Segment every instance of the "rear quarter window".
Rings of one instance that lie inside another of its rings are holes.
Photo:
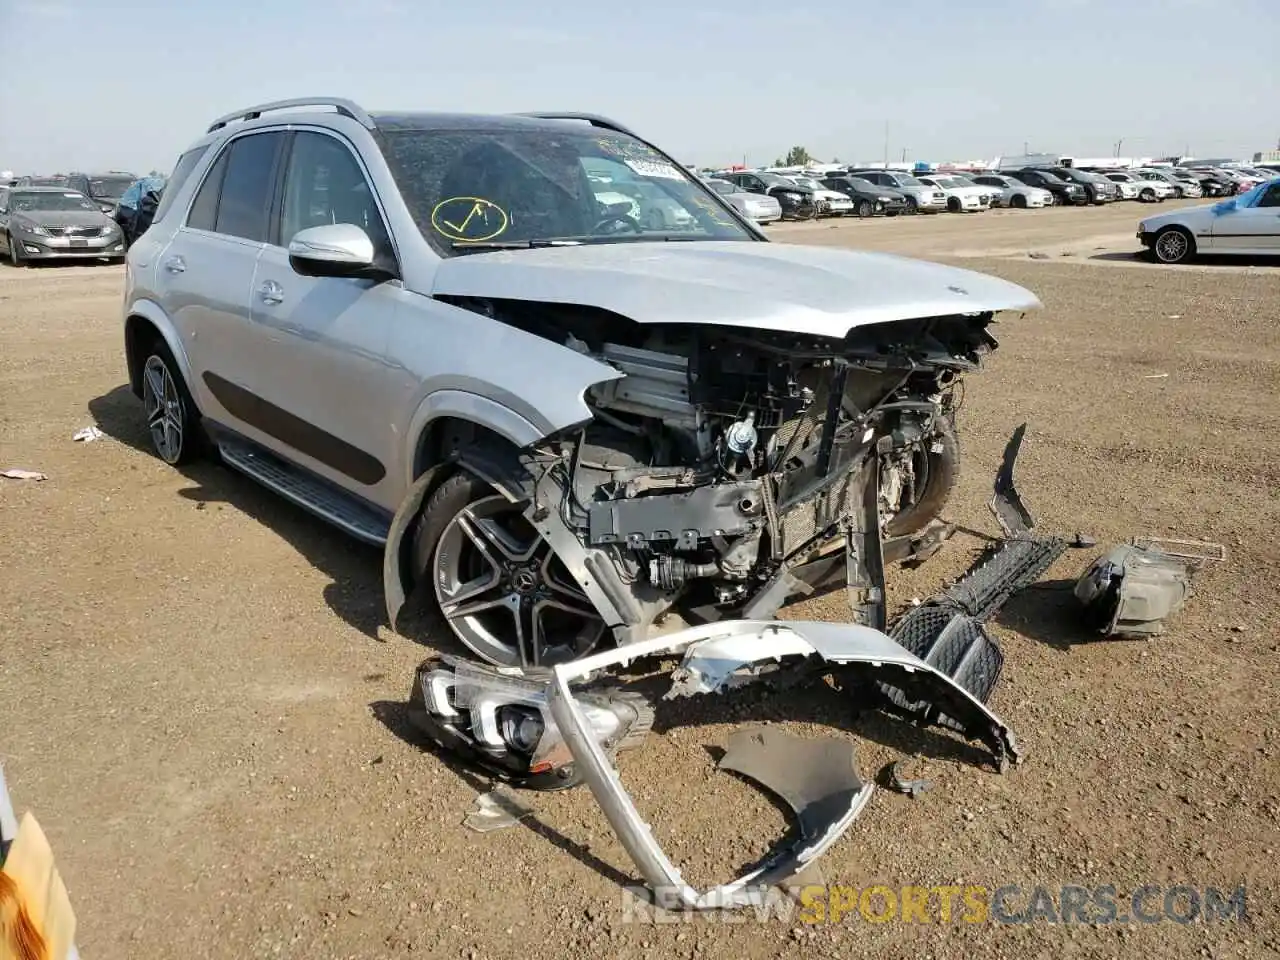
[[[208,149],[206,145],[194,148],[184,153],[179,157],[162,193],[160,202],[153,217],[154,222],[159,222],[172,205],[174,198]]]

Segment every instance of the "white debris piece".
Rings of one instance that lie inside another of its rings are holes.
[[[510,791],[500,787],[477,796],[474,805],[464,818],[464,825],[477,832],[484,833],[514,826],[522,819],[530,815],[532,811],[519,802]]]
[[[11,479],[44,481],[48,479],[47,475],[40,472],[16,468],[11,468],[0,472],[0,476]]]
[[[81,429],[74,434],[73,440],[83,442],[92,442],[103,438],[106,436],[104,432],[96,426],[89,426]]]

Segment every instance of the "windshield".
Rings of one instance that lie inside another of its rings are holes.
[[[10,194],[10,211],[64,211],[97,210],[96,205],[83,195],[77,192],[15,191]]]
[[[1029,171],[1032,177],[1038,176],[1044,179],[1045,182],[1053,184],[1062,184],[1066,182],[1051,172],[1040,170]]]
[[[893,179],[899,186],[924,186],[923,182],[913,176],[902,174],[891,174]]]
[[[89,195],[96,199],[115,201],[119,199],[132,183],[134,178],[126,177],[105,177],[89,179]]]
[[[739,188],[730,182],[724,180],[714,179],[706,182],[716,192],[722,195],[730,195],[739,192]]]
[[[68,178],[64,177],[31,177],[26,180],[26,185],[31,186],[56,187],[64,187],[68,185]]]
[[[808,177],[792,177],[791,179],[796,183],[814,190],[825,189],[822,185],[813,179]]]
[[[442,255],[451,256],[473,244],[499,245],[558,240],[596,243],[657,239],[673,234],[689,240],[748,240],[754,238],[724,206],[713,191],[652,148],[625,134],[585,129],[554,130],[510,125],[456,129],[424,129],[383,122],[377,135],[392,174],[424,238]]]

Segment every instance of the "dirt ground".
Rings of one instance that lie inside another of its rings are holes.
[[[89,958],[645,957],[1248,957],[1280,954],[1275,865],[1280,842],[1279,621],[1280,423],[1280,268],[1262,265],[1159,267],[1132,261],[1135,222],[1153,208],[1129,205],[770,227],[777,240],[893,250],[994,273],[1035,290],[1046,309],[999,325],[1000,350],[969,384],[960,418],[966,468],[948,517],[982,532],[996,529],[986,508],[992,474],[1011,429],[1030,423],[1017,479],[1042,528],[1097,537],[1098,549],[1069,551],[1039,586],[1012,600],[993,627],[1007,660],[991,705],[1017,732],[1027,760],[1002,776],[975,763],[976,750],[877,715],[855,719],[835,694],[741,695],[662,708],[657,732],[619,767],[660,840],[692,881],[722,880],[779,836],[784,817],[747,785],[714,770],[708,751],[742,723],[769,720],[795,732],[852,737],[865,778],[905,754],[935,785],[915,801],[882,790],[820,864],[828,885],[1020,887],[1005,906],[1025,910],[1034,887],[1115,885],[1123,916],[1130,892],[1152,883],[1157,914],[1171,886],[1247,888],[1248,922],[1049,924],[951,921],[872,923],[857,909],[836,923],[808,924],[799,914],[629,923],[623,887],[639,880],[586,789],[525,798],[535,814],[516,828],[479,836],[460,824],[483,782],[416,744],[401,708],[425,647],[388,631],[382,611],[379,557],[227,470],[206,464],[175,472],[146,453],[139,405],[124,387],[120,267],[0,269],[0,466],[43,470],[47,482],[0,480],[0,752],[18,809],[34,811],[50,837],[78,914],[80,955]],[[1143,533],[1223,542],[1229,559],[1199,577],[1196,594],[1165,636],[1149,641],[1094,641],[1076,625],[1068,585],[1103,547]],[[919,570],[890,570],[894,605],[927,595],[966,566],[982,541],[962,534]],[[839,594],[792,607],[787,616],[846,620]],[[108,438],[77,444],[72,434],[96,423]]]

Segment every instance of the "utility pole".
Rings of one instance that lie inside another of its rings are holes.
[[[1029,142],[1024,140],[1024,157],[1030,154],[1029,147]]]
[[[884,146],[884,151],[883,155],[884,161],[884,168],[888,170],[889,154],[889,133],[890,125],[887,119],[885,123]]]

